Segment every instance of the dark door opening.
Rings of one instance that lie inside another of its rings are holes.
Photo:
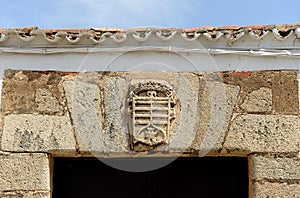
[[[247,158],[227,157],[208,157],[204,158],[179,158],[172,163],[162,168],[153,171],[136,173],[121,171],[110,167],[95,158],[54,158],[53,198],[80,198],[84,197],[89,198],[117,198],[121,197],[128,198],[165,198],[170,197],[174,198],[193,197],[216,198],[238,197],[239,198],[248,197],[248,177]],[[117,160],[132,160],[130,159],[114,159]],[[164,160],[155,158],[151,160]]]

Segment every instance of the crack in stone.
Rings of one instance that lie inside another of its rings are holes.
[[[230,128],[232,123],[233,123],[233,121],[240,115],[236,115],[235,113],[235,109],[238,105],[238,100],[241,92],[241,88],[238,84],[239,89],[235,103],[233,105],[233,109],[229,119],[228,125],[226,130],[224,136],[223,140],[221,144],[221,149],[219,151],[220,154],[225,153],[223,152],[229,153],[229,152],[225,147],[225,143],[228,137]],[[227,112],[227,109],[226,110]]]
[[[103,132],[105,129],[105,122],[106,118],[105,107],[105,101],[104,97],[105,93],[103,92],[105,92],[104,87],[104,77],[106,73],[102,73],[101,77],[98,82],[97,85],[99,89],[100,103],[100,109],[102,116],[101,115],[102,128]],[[107,153],[105,141],[103,134],[101,137],[102,137],[102,141],[104,146],[103,147],[104,153]]]
[[[66,92],[63,86],[62,88],[63,93],[62,96],[64,102],[65,100],[65,108],[67,112],[66,114],[70,121],[72,128],[73,136],[75,140],[75,145],[76,153],[79,154],[80,154],[80,150],[79,143],[77,138],[76,131],[74,123],[71,112],[68,106],[68,99],[66,97]],[[62,85],[63,83],[66,80],[62,80]]]
[[[264,178],[262,179],[254,179],[250,180],[252,183],[253,184],[257,183],[262,184],[265,182],[274,183],[287,183],[289,185],[296,184],[300,184],[300,179],[272,179]]]

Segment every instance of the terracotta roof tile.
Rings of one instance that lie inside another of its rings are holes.
[[[139,41],[147,40],[149,36],[154,33],[162,39],[167,40],[173,37],[176,32],[182,33],[185,39],[192,39],[195,37],[203,36],[212,41],[219,39],[220,37],[224,35],[231,41],[235,41],[247,33],[257,39],[261,39],[266,32],[272,32],[277,39],[282,40],[289,36],[293,31],[299,39],[300,35],[300,24],[287,24],[285,25],[277,25],[249,26],[244,27],[238,26],[212,27],[208,26],[185,29],[167,28],[135,28],[131,29],[107,28],[76,29],[39,29],[36,27],[21,28],[13,29],[0,29],[0,43],[5,41],[12,35],[18,35],[21,39],[25,37],[26,38],[42,34],[48,41],[55,42],[59,40],[58,38],[65,37],[69,41],[74,43],[79,41],[83,37],[94,40],[92,42],[101,42],[107,38],[111,38],[117,42],[125,41],[129,34]]]

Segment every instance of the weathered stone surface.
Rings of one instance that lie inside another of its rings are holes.
[[[236,104],[237,99],[239,91],[239,86],[229,85],[221,82],[211,81],[205,82],[203,79],[201,82],[201,90],[199,103],[200,105],[200,122],[199,131],[196,138],[194,143],[193,148],[200,151],[203,155],[208,152],[213,153],[217,152],[218,150],[222,148],[222,142],[224,141],[225,133],[227,132],[230,120],[232,116],[233,110]]]
[[[248,72],[224,72],[223,75],[223,80],[225,83],[235,85],[240,87],[240,91],[237,103],[238,107],[244,103],[249,95],[250,94],[255,91],[261,89],[262,87],[266,89],[272,89],[272,85],[274,80],[274,72],[272,71],[252,71]],[[245,112],[242,108],[237,108],[237,112],[245,113],[243,112]]]
[[[126,104],[127,100],[128,86],[128,82],[123,78],[119,76],[105,76],[103,79],[104,105],[105,118],[104,123],[104,142],[108,153],[109,152],[125,152],[129,150],[129,142],[128,121],[126,115],[125,109],[127,105]]]
[[[49,198],[51,197],[51,193],[50,192],[42,191],[44,192],[38,191],[20,191],[12,191],[8,192],[0,192],[0,197],[3,198]]]
[[[299,130],[300,132],[299,123],[299,117],[291,115],[259,115],[249,114],[247,115],[241,115],[235,118],[231,125],[229,130],[228,135],[225,141],[224,148],[228,149],[232,154],[237,154],[246,155],[251,152],[299,152],[299,141],[300,137]]]
[[[103,105],[105,117],[103,127],[104,125],[104,140],[107,152],[128,152],[130,147],[129,142],[131,123],[131,115],[128,109],[129,90],[135,83],[152,80],[153,81],[163,81],[168,83],[173,89],[178,104],[176,107],[179,112],[175,115],[177,116],[172,124],[172,128],[170,136],[170,142],[167,146],[156,148],[157,150],[180,151],[190,148],[198,127],[199,113],[198,108],[193,108],[198,106],[199,81],[198,76],[193,74],[163,73],[142,73],[111,73],[109,74],[111,75],[103,76],[103,82],[98,86],[103,87],[104,105]]]
[[[4,122],[2,140],[1,148],[5,151],[21,151],[38,152],[38,151],[55,153],[74,152],[75,150],[75,141],[70,122],[69,118],[65,116],[56,116],[24,114],[12,114],[4,117]]]
[[[241,105],[249,94],[250,93],[263,87],[266,88],[272,89],[272,110],[280,114],[290,114],[297,115],[299,111],[298,82],[298,71],[252,71],[250,72],[223,72],[223,78],[224,82],[230,84],[237,85],[241,87],[240,95],[238,101],[238,105]],[[242,112],[242,109],[237,109]]]
[[[138,81],[136,84],[132,84],[129,101],[129,107],[131,115],[132,125],[131,142],[133,150],[139,150],[142,148],[149,147],[146,149],[153,149],[159,145],[168,144],[169,142],[170,133],[173,121],[176,117],[176,100],[173,92],[173,88],[165,81],[160,81],[147,80],[143,81]]]
[[[1,151],[1,143],[3,131],[3,123],[4,117],[2,112],[0,112],[0,153]]]
[[[191,148],[199,127],[199,120],[200,116],[199,107],[199,88],[200,90],[199,76],[194,75],[187,73],[183,74],[178,74],[174,76],[174,74],[167,77],[170,83],[173,87],[175,95],[178,99],[177,112],[177,119],[175,118],[174,126],[170,141],[170,143],[166,149],[168,151],[177,151],[181,152],[189,150]]]
[[[261,182],[254,182],[256,183],[252,184],[250,189],[249,196],[251,198],[300,198],[300,183],[293,184],[281,183]]]
[[[275,71],[274,74],[273,87],[272,85],[273,95],[273,107],[275,111],[281,114],[293,114],[297,115],[299,112],[299,98],[298,87],[299,89],[298,82],[298,71]]]
[[[249,157],[250,163],[249,165],[250,169],[250,175],[249,175],[251,180],[268,179],[278,180],[282,179],[282,180],[286,179],[291,180],[299,180],[300,182],[300,158],[286,158],[278,157],[274,158],[259,156],[253,156],[253,155]]]
[[[54,97],[59,103],[63,103],[63,93],[60,88],[59,84],[62,78],[61,74],[58,72],[46,72],[22,71],[6,70],[4,75],[2,91],[2,110],[4,114],[8,114],[12,113],[17,114],[25,114],[36,113],[62,115],[64,114],[63,108],[59,105],[57,105],[57,101],[54,102]],[[42,105],[48,105],[46,106],[40,106]]]
[[[104,133],[102,127],[102,115],[100,107],[100,92],[99,87],[95,84],[85,82],[78,80],[73,81],[64,81],[63,86],[65,91],[65,95],[67,99],[68,108],[70,112],[73,123],[75,127],[75,132],[79,150],[81,152],[104,152]]]
[[[63,108],[61,104],[59,103],[58,99],[54,96],[52,92],[51,93],[48,89],[42,88],[40,89],[36,89],[35,100],[37,107],[37,111],[40,112],[48,114],[53,114],[61,112],[63,112]]]
[[[140,82],[150,81],[159,82],[165,82],[169,84],[172,88],[176,102],[175,108],[176,114],[175,118],[171,124],[170,137],[169,144],[155,148],[156,151],[162,151],[164,150],[172,152],[182,152],[190,149],[194,139],[195,139],[198,128],[199,116],[198,100],[199,92],[199,76],[194,74],[188,73],[155,73],[150,72],[144,73],[140,72],[136,73],[126,73],[123,78],[125,79],[124,84],[125,84],[122,88],[122,100],[117,99],[111,100],[111,104],[117,104],[117,109],[121,107],[121,113],[120,110],[115,111],[119,114],[120,121],[118,121],[120,126],[124,129],[120,132],[130,134],[131,132],[127,128],[132,124],[130,121],[131,114],[128,111],[128,100],[127,102],[128,94],[128,90],[134,85]],[[114,112],[109,109],[105,112]],[[113,117],[118,118],[115,114]],[[104,97],[105,99],[109,97]],[[148,148],[143,148],[146,150]]]
[[[245,100],[240,106],[242,109],[248,112],[270,112],[272,109],[272,90],[269,88],[262,87],[261,89],[255,90],[248,95]]]
[[[49,157],[45,154],[13,154],[9,155],[0,155],[0,191],[22,190],[31,191],[29,190],[40,191],[50,191],[50,168]]]
[[[197,123],[199,119],[198,114],[198,108],[191,108],[198,105],[198,99],[199,81],[197,75],[189,74],[166,74],[149,73],[145,74],[141,73],[130,73],[125,75],[122,73],[112,73],[109,75],[103,75],[103,80],[98,82],[98,86],[94,84],[80,81],[65,81],[63,84],[68,105],[75,128],[80,151],[115,152],[129,152],[129,132],[128,128],[130,124],[128,109],[128,93],[132,80],[148,79],[155,76],[154,80],[167,80],[174,88],[177,97],[180,103],[177,107],[182,109],[174,125],[174,129],[171,136],[171,142],[167,149],[179,150],[182,151],[190,147],[198,127]],[[105,117],[101,117],[102,108],[103,108]],[[103,91],[103,97],[99,91],[99,86]],[[103,98],[103,107],[101,106],[100,99]]]

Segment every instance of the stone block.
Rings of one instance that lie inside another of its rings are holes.
[[[200,120],[200,124],[198,133],[196,137],[193,145],[193,149],[200,151],[200,155],[204,155],[208,152],[211,154],[218,152],[222,148],[222,144],[226,133],[236,104],[239,91],[239,87],[215,81],[207,81],[201,80],[200,83],[201,90],[199,102]]]
[[[253,91],[247,96],[246,97],[243,103],[240,105],[241,109],[242,109],[247,112],[271,112],[272,108],[272,89],[264,87],[261,88]]]
[[[95,84],[78,80],[74,80],[72,81],[65,81],[63,84],[64,89],[68,107],[75,129],[75,135],[77,140],[78,148],[80,152],[96,153],[105,151],[104,144],[104,132],[102,128],[103,117],[102,116],[100,91],[99,87]]]
[[[282,114],[291,114],[298,115],[299,113],[299,98],[298,87],[299,89],[298,82],[298,71],[275,71],[274,74],[274,78],[272,86],[273,94],[273,107],[276,112]]]
[[[300,182],[300,158],[294,157],[296,158],[291,158],[275,157],[275,158],[259,156],[253,156],[253,155],[249,157],[249,162],[250,162],[249,166],[250,170],[250,180],[259,180],[263,179],[276,180],[299,180]]]
[[[63,108],[61,104],[63,103],[63,93],[60,87],[60,82],[62,78],[61,73],[57,72],[45,72],[23,71],[6,70],[4,74],[3,84],[2,89],[2,110],[4,114],[26,114],[37,113],[54,115],[62,115],[65,113]]]
[[[124,107],[125,108],[129,106],[126,103],[128,99],[128,82],[121,76],[104,76],[103,81],[103,96],[105,120],[104,121],[104,129],[103,138],[107,152],[129,152],[129,139],[128,126],[126,114]]]
[[[132,115],[129,111],[130,90],[136,85],[148,82],[152,82],[160,84],[166,84],[171,87],[172,91],[176,100],[175,110],[176,112],[176,116],[174,120],[172,120],[170,131],[170,138],[168,144],[159,146],[155,148],[149,148],[152,146],[146,145],[140,150],[149,150],[162,151],[166,150],[172,152],[182,152],[190,148],[196,135],[198,129],[199,115],[198,101],[199,89],[199,79],[197,75],[185,73],[157,73],[149,72],[145,73],[141,72],[129,73],[111,73],[110,75],[104,76],[103,81],[104,105],[104,111],[105,117],[104,126],[106,147],[108,151],[117,152],[128,152],[130,148],[132,130]]]
[[[64,153],[75,152],[75,141],[70,122],[69,118],[65,116],[56,116],[25,114],[12,114],[4,117],[4,122],[1,147],[3,151],[24,152],[46,152],[62,154]]]
[[[199,95],[200,85],[199,76],[193,74],[187,73],[182,73],[174,74],[170,73],[166,78],[167,82],[169,81],[170,85],[173,86],[174,94],[178,99],[177,112],[176,111],[177,118],[175,118],[173,130],[170,138],[170,143],[166,149],[168,151],[177,151],[182,152],[190,150],[196,137],[199,127],[200,112],[199,107]],[[163,73],[162,76],[166,76]]]
[[[63,107],[59,102],[58,100],[49,89],[43,88],[39,88],[41,89],[36,89],[35,98],[35,102],[37,106],[37,111],[46,114],[54,114],[56,113],[63,112]]]
[[[240,91],[237,103],[238,109],[237,107],[236,112],[242,113],[246,113],[247,105],[251,108],[255,107],[256,109],[259,108],[254,106],[258,105],[261,102],[268,104],[270,103],[269,98],[267,100],[269,101],[260,101],[259,103],[260,98],[261,97],[257,95],[257,91],[262,91],[261,88],[268,90],[268,89],[272,90],[272,86],[274,79],[274,71],[256,71],[244,72],[240,72],[236,71],[238,72],[224,72],[223,75],[223,81],[227,84],[231,84],[240,87]],[[244,108],[240,107],[242,104]],[[261,99],[265,99],[265,96],[262,98]],[[268,105],[266,107],[270,108],[268,106]],[[251,99],[250,101],[248,100]]]
[[[300,132],[299,123],[299,117],[291,115],[261,115],[250,114],[246,115],[241,115],[236,117],[232,122],[230,126],[228,134],[224,144],[224,148],[228,150],[230,153],[240,155],[246,155],[252,152],[299,152],[299,141],[300,137],[299,130]]]
[[[49,159],[48,155],[44,154],[12,154],[8,155],[0,155],[0,191],[13,191],[17,190],[34,191],[50,191],[50,167]]]
[[[251,185],[249,195],[250,198],[300,198],[300,183],[289,184],[287,183],[280,183],[262,182],[255,182],[255,183]]]
[[[280,114],[288,114],[297,115],[299,111],[298,76],[298,71],[297,70],[293,71],[262,71],[240,72],[223,72],[223,78],[224,82],[229,84],[238,85],[241,87],[240,95],[238,101],[238,106],[243,105],[237,112],[244,112],[243,109],[247,108],[245,102],[249,105],[251,104],[247,100],[251,99],[249,97],[253,98],[252,103],[252,107],[249,107],[249,109],[256,108],[255,102],[260,98],[256,92],[262,88],[272,89],[272,110]],[[266,106],[268,111],[270,102],[268,98],[268,101],[263,102]]]

